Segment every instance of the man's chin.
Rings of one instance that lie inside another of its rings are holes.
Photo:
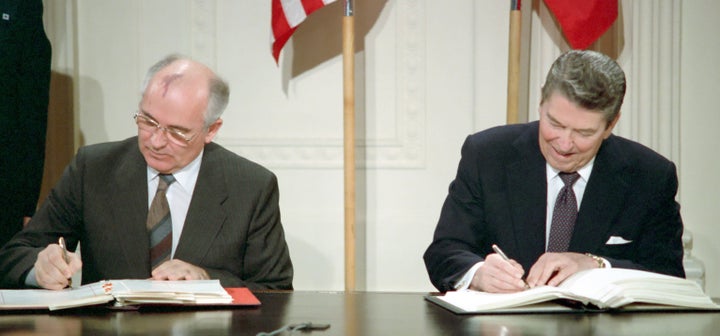
[[[160,160],[151,156],[150,157],[146,156],[145,159],[148,166],[154,169],[160,173],[168,173],[171,169],[172,171],[172,166],[170,163],[163,160]]]
[[[577,163],[573,161],[564,161],[554,160],[554,162],[550,162],[550,165],[554,168],[559,170],[563,172],[571,172],[575,171],[577,167]]]

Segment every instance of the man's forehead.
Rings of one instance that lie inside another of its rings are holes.
[[[173,91],[190,96],[195,96],[199,93],[204,92],[207,87],[207,78],[202,72],[194,71],[162,71],[157,73],[152,81],[149,89],[152,90],[152,93],[164,98],[169,95]]]
[[[165,97],[167,94],[167,92],[172,84],[176,81],[180,79],[183,75],[178,73],[174,73],[172,74],[164,75],[160,80],[158,84],[160,87],[162,97]]]

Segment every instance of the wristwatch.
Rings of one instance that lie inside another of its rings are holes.
[[[604,259],[601,258],[595,255],[589,253],[585,253],[585,255],[590,257],[597,262],[598,266],[598,268],[605,268],[606,266]]]

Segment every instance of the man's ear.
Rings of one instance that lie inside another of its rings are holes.
[[[606,139],[612,134],[612,131],[616,125],[620,118],[621,113],[619,111],[615,116],[613,120],[607,124],[606,130],[604,132],[603,138]]]
[[[208,127],[208,131],[205,137],[204,141],[206,144],[211,142],[221,127],[223,123],[222,119],[219,118]]]

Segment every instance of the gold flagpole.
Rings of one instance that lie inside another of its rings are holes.
[[[355,205],[356,201],[355,194],[355,128],[354,63],[354,21],[352,0],[345,0],[345,14],[343,18],[343,72],[344,94],[344,175],[345,223],[344,228],[345,244],[345,292],[355,291],[355,269],[356,265],[355,246]]]
[[[508,72],[507,103],[507,124],[513,124],[519,121],[518,109],[519,101],[520,62],[521,28],[521,0],[511,0],[509,39]]]

